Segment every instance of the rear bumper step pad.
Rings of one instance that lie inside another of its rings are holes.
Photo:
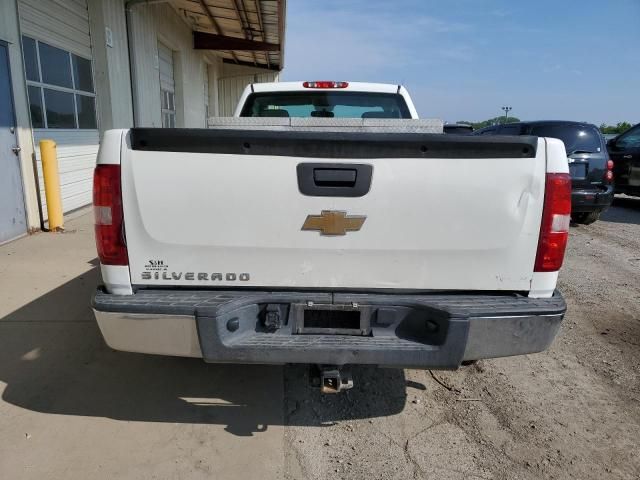
[[[532,299],[516,295],[455,294],[412,295],[282,292],[184,291],[144,290],[129,296],[117,296],[98,291],[93,299],[93,306],[107,343],[117,348],[118,341],[110,341],[110,322],[118,321],[120,331],[128,325],[140,336],[141,317],[153,329],[153,319],[173,319],[194,329],[203,359],[210,362],[261,363],[372,364],[386,366],[425,368],[455,368],[464,360],[530,353],[546,349],[555,337],[566,308],[565,302],[559,293],[548,299]],[[314,315],[313,327],[305,332],[305,311],[321,309],[330,312],[348,310],[359,316],[360,322],[356,329],[350,322],[347,334],[336,328],[327,329],[325,334]],[[130,346],[122,349],[164,354],[161,348],[138,350]],[[162,334],[155,329],[151,334],[155,338]]]

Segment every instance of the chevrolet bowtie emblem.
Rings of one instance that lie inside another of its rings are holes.
[[[344,235],[348,232],[361,230],[367,216],[351,216],[342,211],[331,211],[325,210],[319,215],[308,215],[302,227],[303,231],[319,231],[321,235],[334,236]]]

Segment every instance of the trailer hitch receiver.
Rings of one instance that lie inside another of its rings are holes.
[[[320,367],[320,383],[321,393],[330,394],[338,393],[345,390],[351,389],[353,386],[353,381],[350,368],[346,367]]]

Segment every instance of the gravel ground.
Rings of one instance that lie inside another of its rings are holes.
[[[484,361],[452,372],[361,368],[354,370],[355,389],[338,396],[323,396],[306,386],[307,369],[295,367],[285,368],[285,457],[286,479],[327,479],[487,478],[522,479],[557,478],[594,479],[609,478],[640,479],[640,199],[622,198],[592,226],[572,226],[569,248],[559,284],[569,307],[561,332],[550,350],[542,354]]]

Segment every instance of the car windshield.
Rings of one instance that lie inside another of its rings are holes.
[[[411,118],[408,108],[402,96],[398,94],[375,93],[369,92],[346,92],[304,91],[302,92],[285,92],[255,93],[249,96],[241,113],[241,117],[292,117],[337,118]]]
[[[542,137],[548,137],[560,139],[564,142],[567,154],[578,153],[595,153],[603,151],[599,133],[594,127],[583,125],[550,124],[548,125],[541,125],[533,126],[531,134]]]

